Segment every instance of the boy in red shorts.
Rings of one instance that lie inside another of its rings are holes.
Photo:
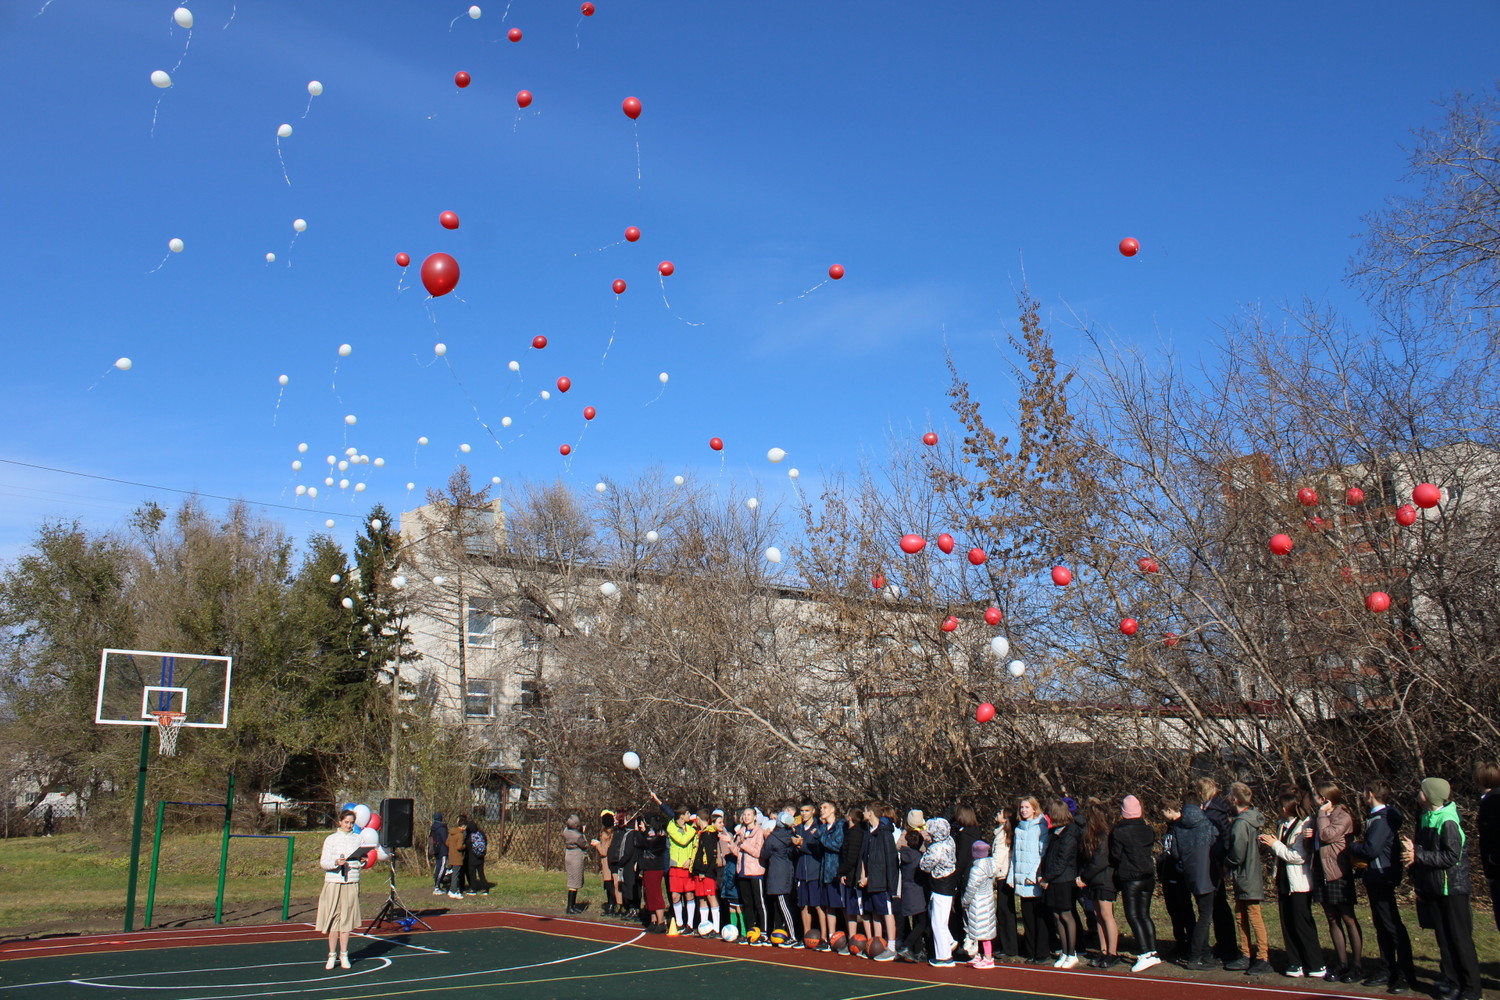
[[[691,935],[696,932],[690,911],[695,898],[691,870],[693,856],[699,841],[696,821],[691,809],[685,805],[672,809],[665,805],[653,790],[650,795],[668,819],[667,832],[669,863],[667,879],[674,919],[679,932]]]

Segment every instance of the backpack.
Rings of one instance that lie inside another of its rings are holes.
[[[479,857],[483,857],[486,853],[487,849],[487,841],[483,831],[476,830],[471,834],[470,849],[473,854]]]

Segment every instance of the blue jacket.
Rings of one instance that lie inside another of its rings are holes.
[[[1015,831],[1010,870],[1007,876],[1007,883],[1014,888],[1016,895],[1025,898],[1041,897],[1043,891],[1039,885],[1032,884],[1037,878],[1051,832],[1041,816],[1029,820],[1018,821]]]
[[[823,848],[817,837],[817,822],[796,825],[793,829],[793,834],[802,838],[803,842],[801,848],[795,848],[795,876],[798,881],[815,881],[821,879]]]
[[[813,824],[820,850],[821,880],[825,883],[837,882],[841,851],[844,843],[845,833],[845,823],[836,816],[831,825],[818,822]]]
[[[1216,889],[1211,855],[1218,838],[1218,830],[1198,805],[1184,804],[1180,820],[1172,825],[1176,859],[1190,894],[1199,895],[1213,893]]]
[[[1364,876],[1367,886],[1372,884],[1394,886],[1400,883],[1404,870],[1401,863],[1399,836],[1405,815],[1396,807],[1388,804],[1369,816],[1363,841],[1351,841],[1350,850],[1355,857],[1367,859],[1369,863]]]
[[[769,895],[778,895],[791,893],[794,888],[794,864],[793,853],[795,849],[791,842],[792,828],[779,826],[767,834],[762,856],[766,869],[764,892]]]

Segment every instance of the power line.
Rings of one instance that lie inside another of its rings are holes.
[[[236,498],[152,484],[148,484],[70,470],[62,469],[8,459],[0,458],[0,463],[66,475],[152,490],[171,492],[183,495],[208,498],[233,503],[253,503],[257,506],[295,511],[303,514],[322,515],[329,517],[357,518],[362,519],[364,515],[347,513],[314,511],[289,505],[267,502],[251,502],[242,497]]]

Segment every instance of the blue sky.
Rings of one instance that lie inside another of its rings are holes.
[[[787,466],[802,468],[804,485],[933,427],[953,431],[945,406],[945,344],[998,412],[1012,400],[994,342],[1012,322],[1021,270],[1050,313],[1065,357],[1075,346],[1069,306],[1128,342],[1198,356],[1237,309],[1312,296],[1343,307],[1353,296],[1339,283],[1363,215],[1399,189],[1408,130],[1438,121],[1435,100],[1492,85],[1500,11],[1493,3],[1331,5],[726,3],[601,1],[586,21],[571,0],[489,0],[476,22],[464,3],[195,0],[192,42],[169,90],[152,87],[149,73],[176,65],[188,34],[172,25],[172,0],[35,0],[0,7],[0,97],[8,110],[6,315],[0,410],[9,432],[0,458],[295,507],[268,511],[301,537],[380,501],[402,510],[464,460],[479,480],[628,478],[653,465],[785,499]],[[44,517],[73,517],[107,528],[147,497],[175,504],[173,495],[0,464],[0,557],[15,556]],[[425,301],[416,265],[437,250],[456,256],[464,274],[455,295]],[[322,486],[324,459],[349,445],[387,464],[359,468],[363,494]],[[627,94],[645,104],[637,125],[619,111]],[[665,306],[655,264],[675,263]],[[1129,234],[1143,249],[1128,261],[1114,247]],[[327,88],[303,117],[309,79]],[[848,275],[808,293],[836,262]],[[403,292],[393,254],[412,254]],[[644,231],[639,243],[614,245],[630,224]],[[513,95],[524,87],[536,102],[518,115]],[[450,208],[463,222],[453,233],[436,222]],[[293,495],[298,482],[320,488],[317,502]],[[780,468],[764,461],[772,445],[790,452]],[[563,374],[572,391],[538,399]],[[187,246],[156,270],[174,236]]]

